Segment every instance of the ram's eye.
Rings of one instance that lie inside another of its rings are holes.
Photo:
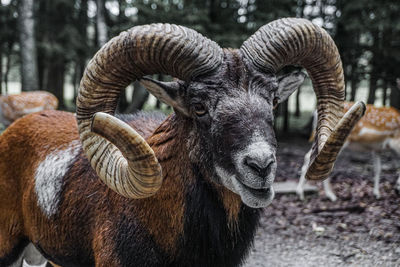
[[[199,103],[195,103],[193,106],[195,112],[197,116],[202,116],[206,114],[207,112],[207,110],[203,104]]]

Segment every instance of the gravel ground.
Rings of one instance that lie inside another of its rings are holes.
[[[318,194],[308,195],[303,203],[294,195],[278,195],[270,206],[265,208],[252,250],[246,262],[243,266],[247,267],[264,266],[395,266],[400,266],[400,197],[396,194],[394,187],[398,174],[397,169],[400,165],[399,157],[386,152],[382,160],[383,167],[381,179],[381,199],[376,200],[372,193],[373,185],[372,178],[373,174],[371,156],[367,153],[356,153],[349,151],[344,151],[338,161],[332,174],[332,186],[338,197],[337,202],[331,202],[324,196],[321,183],[317,184],[320,189]],[[279,166],[286,166],[278,169],[277,181],[297,180],[304,156],[310,146],[302,140],[293,140],[289,142],[281,143],[278,155]]]

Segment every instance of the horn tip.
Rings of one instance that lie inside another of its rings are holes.
[[[110,118],[110,115],[106,113],[102,112],[98,112],[94,114],[92,118],[90,127],[91,131],[98,134],[99,132],[99,128],[102,123],[103,122],[108,119],[109,116]]]
[[[358,101],[347,111],[343,118],[347,118],[353,126],[364,116],[366,110],[366,106],[364,102],[362,101]]]
[[[356,108],[361,114],[362,117],[365,113],[366,109],[366,104],[362,101],[357,101],[354,105]]]

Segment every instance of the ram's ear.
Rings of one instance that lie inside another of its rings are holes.
[[[183,83],[182,81],[162,82],[146,77],[144,77],[138,81],[152,94],[158,99],[162,102],[173,107],[175,109],[179,111],[189,117],[189,113],[187,109],[184,104],[183,99],[182,92],[185,90],[182,90]]]
[[[275,99],[274,101],[276,105],[284,101],[295,91],[301,86],[304,81],[306,74],[300,71],[297,71],[278,77],[278,89],[275,95]]]

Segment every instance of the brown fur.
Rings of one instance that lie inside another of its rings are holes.
[[[147,128],[139,126],[145,121],[133,121],[129,123],[144,136],[155,152],[164,171],[163,175],[164,179],[162,189],[153,197],[137,200],[130,200],[118,195],[102,183],[93,172],[90,177],[80,178],[82,171],[81,167],[87,159],[83,156],[75,162],[64,181],[64,187],[69,189],[63,192],[58,215],[48,219],[38,206],[34,177],[37,166],[51,151],[64,148],[74,140],[79,140],[75,116],[70,113],[55,111],[45,111],[24,117],[7,129],[0,139],[0,150],[6,153],[0,156],[0,196],[2,197],[0,207],[0,238],[3,239],[0,246],[0,256],[6,254],[16,244],[7,244],[7,240],[19,240],[26,237],[34,243],[40,245],[40,249],[49,255],[59,255],[68,251],[78,245],[89,254],[92,250],[94,259],[101,255],[102,260],[108,264],[98,266],[111,266],[118,265],[115,261],[115,256],[108,248],[115,246],[112,238],[115,233],[115,223],[112,219],[124,216],[132,216],[138,219],[154,240],[166,253],[173,255],[176,251],[176,244],[183,233],[184,203],[184,190],[193,183],[191,169],[187,153],[175,153],[187,150],[186,143],[176,140],[183,140],[190,134],[185,130],[178,131],[175,129],[189,129],[189,127],[176,127],[178,121],[174,115],[165,120],[150,137],[151,127],[157,125],[156,121]],[[220,195],[229,218],[229,223],[234,226],[241,207],[240,197],[224,188],[219,188]],[[70,235],[78,230],[85,234],[76,239]],[[84,214],[85,222],[75,221],[79,214]],[[19,165],[12,165],[14,161],[19,161]],[[15,177],[12,181],[7,177]]]
[[[163,184],[160,190],[150,201],[144,200],[139,217],[150,233],[155,239],[158,245],[168,252],[174,252],[174,248],[178,237],[183,231],[184,199],[184,183],[189,181],[185,181],[182,177],[192,177],[186,173],[190,171],[190,167],[183,164],[190,162],[185,158],[177,158],[172,156],[175,150],[186,150],[183,142],[179,143],[175,140],[184,140],[183,133],[176,132],[173,119],[170,117],[163,123],[147,141],[154,150],[163,170]],[[161,215],[156,218],[152,218],[151,214],[156,214]]]
[[[50,111],[27,116],[19,122],[17,126],[14,125],[10,127],[1,135],[0,142],[0,151],[2,151],[0,163],[0,173],[1,177],[0,182],[1,209],[0,216],[0,257],[7,253],[29,233],[31,233],[32,240],[38,239],[40,235],[38,232],[40,226],[32,222],[38,220],[43,221],[43,217],[35,203],[37,203],[36,196],[33,191],[34,183],[34,172],[39,162],[43,160],[55,147],[63,146],[71,140],[78,138],[78,133],[70,130],[72,125],[76,125],[75,118],[68,113],[62,112],[57,112],[57,121],[51,118],[56,112]],[[49,124],[59,124],[61,132],[57,133],[59,138],[45,138],[51,134],[51,129],[47,128]],[[25,159],[21,163],[21,158]],[[20,162],[17,166],[15,162]],[[14,180],[10,180],[11,176]],[[46,148],[44,144],[48,145]]]
[[[134,207],[141,207],[136,212],[141,221],[154,237],[158,245],[162,247],[166,251],[175,253],[175,245],[183,231],[184,201],[184,188],[193,184],[191,169],[189,165],[188,153],[175,153],[178,151],[183,151],[187,150],[185,142],[176,142],[176,140],[185,140],[189,133],[185,131],[177,132],[176,129],[189,129],[189,124],[185,127],[174,125],[178,122],[171,116],[157,128],[152,136],[147,140],[155,152],[164,172],[163,174],[164,178],[163,185],[159,192],[152,198],[142,200],[143,203]],[[232,225],[237,218],[241,207],[241,201],[239,196],[226,189],[225,187],[218,186],[222,201],[229,217],[229,220]],[[154,214],[162,215],[153,218]],[[174,157],[174,155],[180,155],[180,157]]]
[[[236,223],[242,204],[242,200],[241,202],[240,196],[232,192],[226,188],[219,185],[218,190],[225,210],[228,216],[228,220],[230,225],[234,225]]]

